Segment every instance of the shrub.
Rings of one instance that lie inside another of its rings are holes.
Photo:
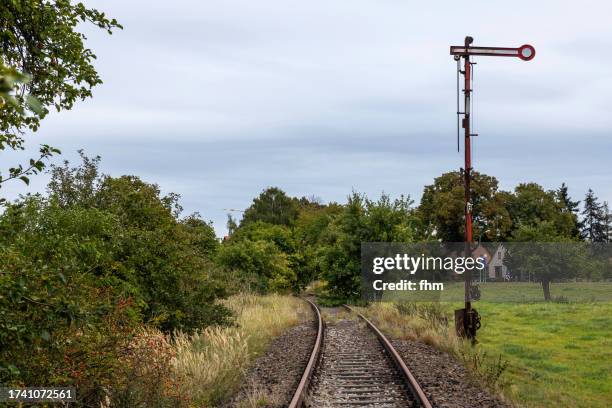
[[[158,330],[144,327],[137,331],[135,335],[121,352],[120,363],[123,369],[113,385],[107,389],[109,395],[105,400],[107,405],[115,407],[162,407],[169,406],[176,407],[188,404],[189,399],[181,395],[180,385],[173,368],[173,362],[176,357],[176,349],[167,336]]]
[[[218,248],[211,226],[194,215],[184,220],[178,220],[178,196],[161,196],[157,186],[146,183],[135,177],[114,178],[97,175],[97,160],[85,162],[82,169],[54,168],[49,197],[27,196],[9,205],[0,217],[0,383],[14,385],[75,385],[79,390],[80,403],[89,406],[97,405],[108,397],[113,386],[121,383],[125,366],[137,371],[145,369],[147,378],[163,378],[148,369],[128,364],[124,360],[135,353],[130,342],[135,330],[145,324],[170,332],[179,329],[188,333],[210,325],[225,325],[231,322],[231,311],[217,300],[226,296],[223,272],[208,259]],[[131,395],[137,400],[143,396]]]
[[[294,271],[290,268],[287,256],[278,249],[273,243],[266,241],[239,240],[241,241],[233,241],[221,246],[217,259],[218,263],[228,269],[238,271],[242,277],[243,282],[250,287],[249,289],[262,293],[272,290],[287,291],[292,289],[297,279]]]

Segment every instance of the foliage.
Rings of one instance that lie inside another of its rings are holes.
[[[295,244],[292,232],[292,230],[285,226],[267,223],[262,221],[258,221],[246,224],[240,228],[232,235],[231,240],[236,241],[248,240],[253,241],[266,241],[275,244],[278,249],[283,252],[289,254],[295,251]]]
[[[181,221],[176,220],[181,209],[176,194],[161,196],[159,186],[146,183],[134,176],[110,177],[98,174],[99,158],[90,159],[81,153],[83,164],[73,169],[66,163],[61,167],[52,167],[52,179],[48,188],[52,200],[65,207],[94,208],[113,215],[119,224],[119,233],[111,238],[115,246],[112,255],[114,262],[112,269],[104,269],[104,273],[116,276],[137,289],[138,299],[144,305],[143,314],[146,321],[152,322],[165,330],[180,329],[188,330],[224,321],[227,315],[223,308],[214,303],[214,299],[225,294],[224,285],[219,279],[220,273],[210,260],[218,246],[212,227],[194,214]]]
[[[561,279],[575,278],[580,274],[584,276],[591,276],[590,271],[597,269],[594,264],[596,261],[588,247],[582,243],[576,242],[558,233],[552,222],[544,221],[533,226],[521,225],[512,238],[519,244],[509,245],[507,256],[503,259],[513,277],[523,277],[530,275],[542,283],[545,300],[550,300],[550,282]],[[529,241],[529,245],[521,244]]]
[[[584,201],[584,208],[582,214],[584,216],[582,233],[583,237],[591,242],[607,242],[608,238],[609,216],[604,210],[604,207],[599,202],[593,191],[589,188]]]
[[[536,225],[542,221],[548,221],[552,223],[557,233],[566,237],[575,237],[578,223],[575,206],[567,194],[567,188],[563,185],[559,191],[546,191],[535,183],[526,183],[518,185],[513,192],[499,191],[497,179],[473,171],[471,202],[473,206],[473,236],[480,241],[502,241],[510,239],[515,231],[522,225]],[[464,188],[462,176],[459,172],[450,172],[442,175],[434,180],[434,184],[425,187],[418,211],[421,235],[425,237],[433,237],[448,242],[460,242],[464,240]]]
[[[298,279],[298,286],[302,289],[321,276],[323,272],[322,256],[327,247],[324,241],[326,232],[332,221],[342,213],[343,209],[341,205],[335,203],[331,203],[327,205],[305,207],[300,211],[300,215],[296,221],[293,232],[296,251],[292,258],[292,266],[296,271]]]
[[[37,384],[60,385],[70,383],[78,385],[85,400],[95,400],[104,385],[110,383],[117,368],[116,351],[133,329],[133,325],[140,320],[139,309],[131,299],[130,288],[121,285],[111,277],[95,277],[95,267],[111,267],[112,260],[105,254],[113,245],[108,238],[118,231],[118,225],[112,216],[93,209],[78,209],[64,211],[53,205],[46,207],[43,199],[34,197],[9,208],[0,218],[0,245],[3,255],[0,259],[0,382],[7,384]]]
[[[72,206],[87,207],[94,207],[96,203],[95,200],[95,195],[100,186],[102,179],[99,169],[101,158],[99,155],[93,158],[87,157],[82,149],[78,151],[82,163],[76,167],[71,167],[69,161],[64,161],[62,166],[52,165],[50,171],[51,179],[48,185],[47,190],[61,208],[67,208]]]
[[[612,214],[610,211],[609,206],[607,201],[604,201],[602,208],[602,212],[603,236],[604,242],[611,243],[612,241]]]
[[[191,239],[191,246],[197,249],[199,253],[203,256],[211,258],[215,255],[219,248],[220,244],[216,237],[214,228],[212,226],[212,222],[206,222],[201,218],[199,213],[194,213],[180,221],[180,223],[188,233],[188,235]]]
[[[567,185],[563,182],[561,186],[556,192],[558,202],[562,205],[562,210],[570,214],[574,222],[574,227],[572,231],[572,237],[576,238],[580,237],[581,230],[583,227],[582,223],[579,219],[578,215],[579,211],[579,207],[580,201],[573,201],[569,195]]]
[[[270,187],[265,190],[257,197],[253,201],[252,205],[244,211],[244,215],[241,221],[241,226],[251,222],[261,221],[273,224],[291,226],[298,215],[299,209],[297,200],[288,197],[285,192],[276,187]]]
[[[0,382],[7,384],[77,385],[84,404],[98,404],[121,373],[120,354],[136,328],[144,323],[169,331],[180,329],[188,332],[211,325],[230,323],[230,310],[216,301],[225,295],[226,283],[221,280],[222,272],[211,260],[218,247],[212,228],[195,214],[181,221],[176,217],[179,207],[176,195],[161,196],[158,187],[129,176],[115,178],[97,175],[97,160],[86,160],[83,167],[54,169],[48,197],[27,196],[9,205],[0,217],[0,249],[4,255],[0,259]]]
[[[415,238],[415,218],[411,206],[412,202],[409,198],[401,197],[392,201],[388,195],[383,194],[378,201],[372,201],[354,192],[348,199],[347,203],[341,214],[332,221],[323,238],[324,248],[321,255],[322,269],[322,276],[328,281],[328,290],[332,296],[347,299],[357,299],[360,295],[360,276],[361,242],[412,242]]]
[[[281,272],[284,277],[276,281],[274,288],[290,288],[295,291],[302,289],[319,275],[320,269],[319,253],[323,245],[320,238],[332,218],[342,210],[338,204],[324,205],[310,199],[287,198],[299,211],[298,216],[291,225],[277,224],[266,222],[260,220],[247,222],[243,220],[239,227],[233,228],[232,233],[223,245],[223,256],[219,258],[222,265],[244,272],[241,279],[251,288],[255,287],[260,291],[273,289],[270,285],[265,283],[271,279],[270,272],[265,268],[264,264],[253,259],[243,259],[246,264],[242,267],[239,254],[245,255],[244,248],[258,248],[262,245],[273,244],[275,248],[271,249],[273,256],[285,258],[284,262],[292,273],[288,273],[282,268],[272,268],[277,272]],[[253,264],[259,264],[263,268],[252,268]],[[284,196],[283,192],[275,188],[279,195]]]
[[[121,27],[116,20],[110,19],[102,12],[68,0],[12,0],[3,2],[0,11],[1,28],[0,33],[1,58],[0,65],[0,150],[8,148],[15,150],[24,148],[24,131],[37,131],[41,121],[49,112],[50,107],[58,111],[72,108],[75,102],[92,96],[92,88],[102,82],[93,65],[95,54],[84,45],[85,35],[76,29],[83,23],[89,23],[112,34],[113,30]],[[10,179],[19,178],[28,183],[28,175],[40,172],[44,166],[44,159],[60,151],[42,144],[38,159],[32,159],[28,165],[19,164],[9,169],[8,176],[0,177],[0,184]]]
[[[566,203],[559,201],[557,194],[553,191],[545,191],[542,187],[535,183],[524,183],[519,185],[514,189],[514,194],[510,196],[507,206],[512,219],[513,227],[513,235],[522,226],[529,226],[534,227],[544,222],[549,223],[547,227],[554,229],[549,233],[567,238],[572,238],[576,227],[575,216],[566,210]]]
[[[272,290],[281,291],[288,291],[295,287],[296,277],[295,272],[290,268],[288,256],[284,253],[272,242],[261,240],[254,241],[246,240],[234,240],[221,246],[217,258],[218,263],[227,269],[239,271],[240,278],[248,289],[262,293]]]
[[[235,391],[244,372],[258,355],[264,351],[272,339],[278,336],[286,329],[310,318],[311,314],[307,304],[303,301],[294,297],[274,295],[260,296],[241,294],[229,298],[224,303],[236,314],[236,326],[220,328],[210,328],[188,335],[180,332],[176,333],[172,342],[176,353],[176,359],[174,363],[174,373],[181,380],[179,386],[180,394],[199,406],[214,406]]]
[[[419,218],[421,222],[421,234],[425,237],[433,237],[448,242],[462,242],[464,238],[464,190],[463,177],[461,173],[456,171],[443,174],[435,179],[433,184],[425,187],[418,210]],[[498,181],[493,177],[472,171],[471,194],[474,236],[487,240],[501,241],[508,236],[512,223],[509,212],[505,205],[508,195],[498,191]]]

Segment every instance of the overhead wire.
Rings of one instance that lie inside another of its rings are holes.
[[[456,111],[457,119],[457,152],[460,152],[460,79],[461,65],[460,58],[458,58],[457,61],[457,73],[456,71],[457,87],[456,93],[457,99],[457,107]]]
[[[471,105],[470,110],[470,128],[471,136],[470,134],[471,141],[470,146],[471,144],[471,154],[474,158],[474,150],[476,138],[472,138],[472,134],[475,135],[477,134],[475,130],[475,122],[474,118],[475,118],[474,104],[475,74],[474,75],[475,70],[474,67],[477,63],[471,63],[471,78],[470,101]]]

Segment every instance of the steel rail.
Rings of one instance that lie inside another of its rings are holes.
[[[374,332],[385,349],[391,357],[393,361],[405,379],[418,402],[420,408],[432,408],[432,405],[423,391],[418,382],[405,363],[400,355],[382,332],[369,320],[362,314],[347,305],[342,305],[348,310],[356,314],[365,321],[369,328]]]
[[[308,363],[296,390],[292,399],[288,407],[291,408],[297,408],[302,407],[307,390],[320,356],[320,353],[323,340],[324,329],[322,317],[317,305],[308,299],[304,298],[304,300],[310,304],[317,318],[317,324],[318,328],[317,335]]]

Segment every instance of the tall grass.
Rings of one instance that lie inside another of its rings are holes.
[[[458,337],[455,332],[454,325],[449,325],[449,312],[440,303],[423,303],[407,302],[405,303],[375,303],[363,309],[364,314],[371,318],[380,329],[392,338],[408,340],[417,340],[432,346],[453,356],[469,369],[473,379],[488,386],[492,391],[501,392],[503,387],[502,376],[508,364],[501,357],[493,358],[480,348],[472,346],[470,342]]]
[[[241,294],[229,299],[224,303],[236,313],[236,325],[231,327],[222,327],[208,328],[192,335],[177,332],[172,340],[177,352],[173,364],[174,371],[179,380],[182,395],[187,395],[192,402],[198,404],[212,405],[219,402],[235,391],[246,370],[255,358],[265,350],[270,341],[288,328],[308,318],[309,314],[308,306],[303,301],[293,297],[276,295],[260,296]]]

